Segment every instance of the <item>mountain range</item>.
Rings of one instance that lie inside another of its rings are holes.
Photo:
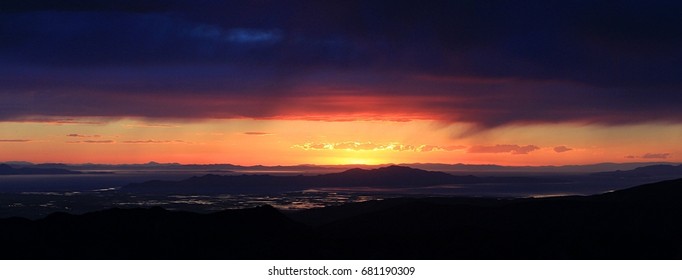
[[[396,189],[426,187],[444,185],[507,182],[522,183],[557,182],[559,179],[527,177],[479,177],[470,175],[459,176],[437,171],[430,171],[395,165],[368,170],[356,168],[337,173],[305,176],[299,175],[274,176],[270,175],[212,175],[196,176],[185,180],[177,181],[165,181],[159,180],[130,184],[123,187],[122,191],[132,193],[175,194],[208,194],[231,193],[278,193],[303,190],[313,188],[375,188]]]
[[[612,177],[619,178],[643,178],[654,177],[677,176],[682,176],[682,164],[680,165],[652,165],[648,166],[640,167],[630,170],[624,170],[626,171],[619,170],[607,172],[602,172],[591,174],[594,176]]]
[[[9,165],[5,164],[0,164],[0,175],[46,175],[69,174],[82,174],[82,172],[69,170],[60,168],[46,167],[25,167],[15,168]]]
[[[3,163],[16,168],[26,167],[57,168],[84,171],[119,170],[152,171],[230,171],[241,172],[245,171],[274,172],[323,173],[337,172],[355,168],[378,168],[393,165],[405,166],[420,169],[453,173],[577,173],[583,173],[606,172],[620,170],[626,170],[653,165],[671,165],[680,163],[658,162],[603,163],[580,165],[548,166],[505,166],[490,164],[471,164],[411,163],[372,165],[313,165],[309,164],[285,166],[265,166],[261,165],[245,166],[230,164],[190,164],[150,162],[139,164],[99,164],[87,163],[81,164],[43,163],[35,164],[30,162],[20,161],[9,161]]]

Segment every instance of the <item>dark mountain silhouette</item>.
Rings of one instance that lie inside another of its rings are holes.
[[[666,164],[671,164],[666,162],[642,162],[620,163],[613,163],[605,162],[603,163],[580,165],[544,166],[506,166],[490,164],[483,165],[469,164],[464,164],[460,163],[456,164],[422,163],[401,164],[403,165],[415,168],[452,172],[496,173],[522,172],[529,173],[584,173],[605,172],[626,169],[632,169],[651,165]]]
[[[593,176],[611,177],[618,178],[638,178],[661,177],[673,177],[675,178],[682,177],[682,165],[650,165],[652,166],[639,167],[631,170],[623,171],[619,170],[610,172],[604,172],[594,173]]]
[[[403,259],[682,259],[682,203],[682,178],[589,197],[561,197],[537,199],[427,198],[398,198],[301,211],[284,214],[269,206],[238,210],[228,210],[211,214],[166,211],[160,208],[142,209],[114,209],[81,215],[57,213],[35,221],[19,218],[0,219],[0,238],[5,244],[0,252],[0,258],[9,259]]]
[[[150,172],[157,171],[175,171],[179,172],[188,171],[194,172],[215,170],[241,172],[252,172],[252,171],[277,173],[282,171],[291,172],[320,174],[325,173],[338,172],[349,169],[358,168],[367,169],[385,167],[391,165],[313,165],[309,164],[286,166],[265,166],[261,165],[245,166],[230,164],[188,164],[151,162],[140,164],[95,164],[91,163],[77,164],[51,163],[34,164],[29,162],[17,161],[2,162],[15,167],[25,167],[38,166],[44,168],[49,167],[85,171],[92,170],[96,171],[105,170],[121,170],[146,171]],[[507,166],[487,164],[488,165],[464,164],[460,163],[454,164],[424,163],[402,163],[398,165],[420,169],[455,173],[478,174],[540,173],[563,174],[587,174],[597,172],[606,172],[618,170],[627,170],[652,165],[674,164],[669,162],[632,162],[628,163],[603,163],[584,165],[544,166]]]
[[[524,183],[553,182],[559,180],[548,178],[513,177],[495,177],[457,176],[442,172],[428,171],[400,166],[389,166],[370,170],[358,169],[351,169],[343,172],[310,176],[297,175],[293,176],[251,175],[209,175],[194,177],[180,181],[151,181],[126,185],[121,190],[132,193],[150,193],[159,194],[163,193],[184,194],[251,193],[277,193],[314,188],[348,188],[367,187],[395,189],[457,184],[496,183],[505,182]]]
[[[429,171],[407,167],[394,165],[370,170],[355,168],[340,173],[326,174],[317,176],[316,185],[320,187],[355,187],[359,186],[380,187],[418,187],[450,184],[479,183],[483,180],[474,176],[455,176],[443,172]]]
[[[292,213],[292,218],[307,224],[315,225],[318,233],[326,238],[340,258],[359,259],[374,258],[407,259],[682,259],[682,226],[679,222],[682,217],[682,179],[657,183],[590,197],[565,197],[538,199],[515,199],[505,200],[450,198],[400,199],[324,208]]]
[[[68,174],[82,174],[81,172],[58,168],[54,168],[28,167],[15,168],[9,165],[5,164],[0,164],[0,175],[45,175]]]

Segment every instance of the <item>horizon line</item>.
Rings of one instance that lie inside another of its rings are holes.
[[[150,161],[138,163],[133,162],[127,163],[105,163],[83,162],[78,163],[60,162],[36,162],[17,160],[0,161],[0,164],[20,164],[43,165],[52,164],[75,165],[110,165],[114,166],[133,165],[150,165],[154,164],[163,165],[178,165],[182,166],[201,165],[230,165],[242,167],[300,167],[304,166],[325,167],[361,166],[388,166],[395,165],[399,166],[404,165],[448,165],[453,166],[457,165],[476,166],[488,166],[511,167],[519,168],[528,167],[559,167],[582,166],[589,166],[609,164],[650,164],[654,165],[659,164],[682,164],[682,162],[662,161],[638,161],[616,162],[603,162],[580,164],[550,165],[505,165],[490,163],[465,163],[461,162],[455,163],[423,162],[384,163],[370,164],[364,164],[360,163],[354,164],[315,164],[311,163],[291,164],[286,164],[266,165],[262,164],[246,165],[231,163],[191,163],[169,162],[164,162]]]

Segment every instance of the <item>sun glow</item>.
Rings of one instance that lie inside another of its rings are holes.
[[[67,122],[0,122],[0,161],[24,160],[33,162],[102,163],[142,163],[151,161],[189,163],[231,163],[243,165],[350,164],[362,164],[366,165],[415,162],[520,165],[552,165],[593,163],[605,161],[619,162],[630,161],[678,161],[682,151],[677,144],[681,138],[682,126],[660,125],[654,124],[605,127],[574,124],[509,126],[462,136],[463,126],[445,126],[433,121],[418,120],[407,122],[377,121],[353,121],[335,122],[280,120],[252,120],[246,119],[155,122],[141,119],[100,120],[80,119]]]
[[[366,157],[340,157],[336,158],[330,159],[330,163],[334,165],[346,165],[350,164],[369,165],[383,164],[387,162],[384,161],[376,158]]]

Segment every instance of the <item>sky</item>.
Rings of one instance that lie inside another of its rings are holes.
[[[682,20],[682,4],[674,1],[223,1],[150,0],[30,1],[7,0],[0,3],[0,161],[124,163],[159,162],[202,163],[230,163],[246,165],[425,163],[456,163],[522,165],[559,165],[607,162],[682,162]]]

